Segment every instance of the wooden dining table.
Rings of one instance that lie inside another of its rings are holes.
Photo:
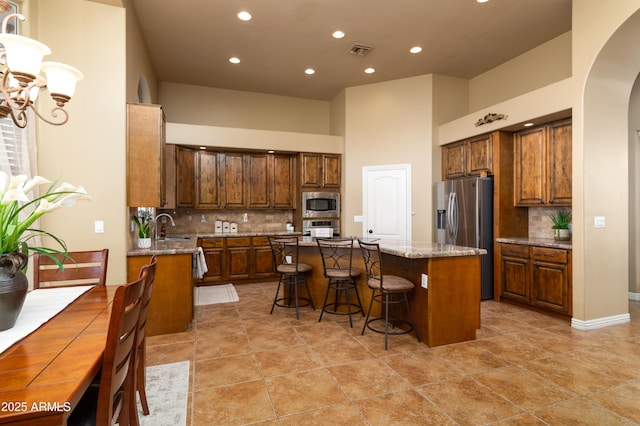
[[[111,311],[111,302],[115,293],[116,286],[96,286],[84,293],[47,322],[0,354],[0,424],[11,424],[35,426],[46,425],[65,425],[69,416],[100,369],[102,362]]]

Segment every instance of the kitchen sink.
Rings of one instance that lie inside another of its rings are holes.
[[[191,239],[191,237],[189,236],[169,236],[164,238],[165,241],[182,241]]]

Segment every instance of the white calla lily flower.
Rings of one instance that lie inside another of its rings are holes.
[[[42,184],[49,184],[52,182],[41,176],[36,176],[24,184],[23,190],[25,194],[30,192],[34,188]]]
[[[52,183],[50,181],[38,175],[29,180],[26,175],[12,176],[4,172],[0,172],[0,254],[19,252],[27,255],[30,250],[51,257],[58,265],[59,259],[53,255],[67,254],[66,243],[45,230],[33,229],[33,224],[43,215],[63,207],[75,204],[76,200],[90,199],[85,189],[80,186],[76,187],[66,182],[54,189],[51,185],[43,195],[35,196],[30,201],[28,194],[40,185]],[[50,237],[59,245],[59,249],[48,247],[39,247],[31,245],[36,235],[45,235]]]

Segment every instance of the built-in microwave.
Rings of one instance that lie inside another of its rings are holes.
[[[302,192],[302,218],[340,218],[340,194],[336,192]]]

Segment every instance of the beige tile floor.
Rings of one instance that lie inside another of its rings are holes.
[[[410,335],[391,337],[389,351],[384,351],[383,336],[372,332],[360,335],[363,320],[359,319],[351,330],[346,317],[326,314],[318,324],[319,312],[304,308],[298,321],[294,310],[278,308],[269,316],[275,283],[236,285],[240,302],[197,307],[193,330],[183,333],[148,338],[148,365],[187,360],[191,361],[188,419],[190,425],[438,425],[627,425],[640,424],[640,301],[630,301],[631,323],[586,332],[572,329],[567,322],[506,304],[484,301],[481,306],[482,326],[475,341],[432,348],[419,343]]]

